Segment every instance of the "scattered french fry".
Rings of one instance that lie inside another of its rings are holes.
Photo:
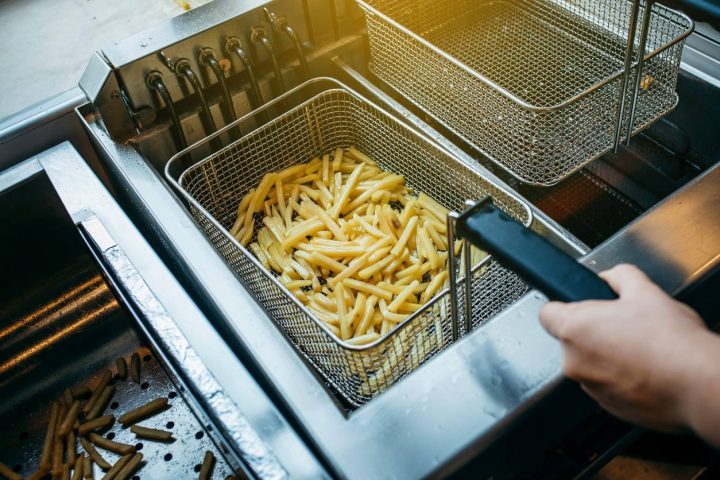
[[[103,413],[113,396],[115,392],[115,387],[110,385],[111,386],[106,386],[90,412],[86,415],[86,420],[92,420],[98,417]]]
[[[76,388],[72,389],[71,392],[74,399],[82,399],[90,397],[92,395],[92,391],[88,386],[84,385],[83,386]]]
[[[51,403],[50,415],[47,429],[39,464],[41,467],[50,464],[55,435],[55,428],[59,412],[59,405],[55,402]]]
[[[138,452],[124,465],[114,477],[113,480],[126,480],[139,468],[141,463],[143,459],[143,454]]]
[[[0,462],[0,475],[2,475],[8,479],[9,480],[23,480],[23,477],[15,472],[4,464]]]
[[[134,454],[124,454],[107,472],[102,478],[102,480],[114,480],[119,472],[127,465],[134,456]]]
[[[210,480],[212,473],[215,463],[215,458],[212,452],[208,450],[205,453],[204,457],[199,474],[199,480]]]
[[[80,480],[83,478],[84,464],[84,456],[80,454],[77,458],[74,464],[72,480]]]
[[[97,464],[101,469],[106,471],[111,468],[111,464],[108,463],[91,443],[85,438],[81,436],[80,441],[83,448],[95,464]]]
[[[166,407],[168,403],[168,398],[162,397],[151,401],[142,406],[132,410],[119,417],[118,422],[125,426],[133,424],[138,421],[153,415]]]
[[[117,360],[116,358],[116,363],[118,379],[124,381],[127,377],[127,364],[124,358],[118,358]]]
[[[127,444],[116,442],[108,439],[96,433],[92,432],[89,434],[89,438],[92,443],[97,446],[104,449],[120,455],[127,455],[135,452],[135,446]]]
[[[62,421],[57,435],[62,436],[67,435],[72,428],[75,421],[80,411],[81,406],[79,400],[74,400],[71,405],[65,417]]]
[[[92,458],[88,455],[83,455],[84,459],[83,473],[84,479],[89,479],[93,478],[93,462]]]
[[[111,415],[105,415],[83,423],[79,425],[78,429],[78,433],[80,436],[84,436],[93,431],[106,427],[112,423],[115,417]]]
[[[103,389],[109,384],[112,378],[112,373],[108,370],[104,370],[99,382],[95,389],[93,391],[92,395],[88,401],[84,404],[82,411],[86,414],[90,412],[95,403],[102,393]]]
[[[172,440],[172,432],[140,426],[141,425],[132,425],[130,429],[137,437],[142,438],[153,440],[164,441],[168,441]]]
[[[140,382],[141,371],[139,354],[136,352],[132,354],[130,364],[130,374],[132,381],[139,384]]]

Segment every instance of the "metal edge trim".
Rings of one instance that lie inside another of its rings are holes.
[[[239,408],[225,393],[215,378],[209,371],[173,320],[126,255],[120,246],[115,242],[98,217],[92,216],[79,222],[78,226],[88,234],[88,238],[94,243],[103,259],[115,274],[133,303],[138,308],[149,325],[158,334],[155,339],[177,362],[178,366],[193,383],[204,386],[203,399],[236,443],[241,449],[241,457],[248,467],[262,478],[284,479],[288,478],[288,474],[254,429],[240,412]]]

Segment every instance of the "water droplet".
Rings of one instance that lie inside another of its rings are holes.
[[[146,41],[142,41],[144,42],[141,42],[140,46],[144,48],[145,47],[147,47],[148,43]]]

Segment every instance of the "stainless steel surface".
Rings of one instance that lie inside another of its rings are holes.
[[[167,72],[166,60],[174,61],[181,58],[191,59],[193,69],[200,70],[196,62],[197,51],[201,48],[211,48],[220,56],[226,56],[225,45],[228,37],[240,37],[244,47],[251,51],[254,65],[261,65],[269,60],[268,54],[261,49],[255,48],[250,39],[250,29],[255,26],[268,26],[261,7],[269,3],[265,0],[242,1],[238,0],[216,0],[212,2],[150,29],[103,48],[103,53],[121,80],[130,105],[136,110],[144,106],[156,106],[156,101],[144,84],[145,75],[152,70]],[[303,17],[300,2],[281,0],[272,7],[275,12],[285,15],[290,19]],[[294,45],[286,36],[270,31],[268,35],[274,46],[276,55],[286,54],[293,55]],[[168,87],[173,98],[177,100],[188,96],[178,82],[168,82]],[[242,63],[232,55],[225,57],[234,64],[234,72],[243,72]],[[301,39],[308,35],[303,24],[292,23]],[[217,82],[207,80],[206,87]],[[283,73],[292,78],[291,72]]]
[[[593,270],[600,271],[622,262],[636,264],[667,292],[675,294],[692,284],[717,267],[720,261],[720,168],[719,163],[700,178],[670,197],[592,252],[582,261]]]
[[[617,154],[620,144],[620,138],[622,133],[626,100],[627,98],[627,89],[630,81],[631,69],[634,53],[634,40],[626,42],[626,51],[621,84],[618,90],[619,97],[616,118],[616,122],[614,146],[614,150]],[[635,39],[636,35],[637,23],[641,5],[641,0],[633,0],[632,5],[632,9],[629,16],[629,22],[627,39]]]
[[[511,193],[481,176],[340,83],[326,79],[315,79],[289,93],[309,99],[235,142],[190,166],[180,174],[179,164],[187,163],[187,157],[222,135],[198,143],[173,157],[167,164],[166,175],[186,196],[191,205],[190,209],[202,229],[245,284],[255,295],[290,338],[327,379],[352,404],[361,405],[387,389],[394,383],[450,344],[453,317],[447,314],[448,292],[444,291],[428,305],[400,324],[389,336],[361,348],[341,341],[334,335],[233,237],[228,233],[235,221],[238,201],[269,171],[278,171],[336,148],[354,145],[377,161],[382,168],[403,175],[411,188],[429,195],[450,209],[462,209],[466,199],[490,196],[508,213],[527,225],[532,222],[530,210]],[[479,324],[492,317],[523,294],[527,287],[489,259],[473,280],[473,301],[479,306],[472,322]],[[449,181],[440,183],[426,172],[440,172]],[[242,130],[243,121],[254,120],[259,111],[238,122]],[[266,107],[285,101],[286,97],[280,97]],[[232,123],[225,130],[235,128]]]
[[[530,184],[552,185],[611,149],[614,143],[614,123],[625,51],[630,4],[611,0],[580,2],[467,2],[438,3],[388,2],[378,0],[359,3],[367,13],[372,70],[394,88],[513,175]],[[633,133],[643,129],[674,108],[677,102],[675,87],[684,38],[692,31],[692,22],[684,15],[654,4],[646,65],[640,76],[634,70],[632,79],[652,77],[652,87],[641,91]]]
[[[214,430],[230,453],[234,452],[250,466],[272,465],[272,458],[278,459],[290,476],[301,478],[323,478],[324,471],[240,362],[194,304],[87,167],[67,143],[15,168],[25,171],[25,177],[43,171],[75,222],[81,222],[94,215],[101,221],[112,241],[97,241],[100,247],[105,247],[104,254],[116,261],[123,259],[117,253],[119,247],[132,264],[132,269],[125,267],[119,269],[117,278],[126,280],[131,288],[124,289],[134,298],[133,303],[147,319],[147,323],[140,323],[149,337],[161,340],[154,346],[176,373],[177,379],[201,410],[210,414]],[[257,444],[249,434],[253,431],[261,443]],[[133,268],[141,278],[141,282],[132,273]],[[257,450],[263,444],[270,450]],[[143,294],[143,282],[149,289]],[[262,473],[274,470],[258,469]],[[118,247],[110,247],[114,241]]]

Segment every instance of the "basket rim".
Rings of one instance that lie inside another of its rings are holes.
[[[587,96],[624,75],[625,71],[624,67],[607,77],[603,80],[592,85],[583,91],[559,103],[549,106],[539,106],[527,102],[500,85],[470,67],[449,53],[443,50],[371,5],[365,0],[355,0],[367,15],[375,15],[443,58],[524,109],[538,113],[546,113],[556,111],[578,102]],[[694,21],[683,12],[669,8],[659,3],[653,3],[666,12],[671,12],[685,20],[688,26],[684,32],[672,40],[650,52],[646,53],[644,57],[644,63],[686,39],[694,30]],[[638,61],[631,63],[630,70],[638,67]]]
[[[389,333],[366,345],[354,345],[342,340],[333,333],[286,288],[272,273],[265,269],[256,257],[233,237],[222,224],[188,193],[180,183],[185,174],[212,160],[218,153],[241,142],[247,137],[256,133],[259,129],[268,127],[292,113],[304,108],[320,96],[339,91],[347,94],[373,109],[416,138],[476,176],[491,184],[520,205],[527,215],[524,225],[529,228],[534,218],[532,210],[524,200],[504,186],[486,178],[479,172],[427,137],[399,120],[394,116],[339,81],[328,77],[318,77],[307,81],[219,130],[174,155],[165,165],[165,175],[168,180],[194,208],[198,209],[213,226],[237,248],[276,286],[336,344],[343,349],[355,352],[363,352],[377,347],[389,341],[418,317],[422,315],[450,291],[449,287],[439,292],[420,309],[401,322]],[[176,180],[171,174],[172,164],[192,151],[250,117],[259,114],[274,104],[282,101],[302,89],[323,81],[335,84],[335,88],[326,89],[304,101],[224,147],[187,167]],[[489,263],[494,258],[488,254],[483,260],[473,267],[473,272]],[[457,283],[461,284],[464,278],[460,278]]]

